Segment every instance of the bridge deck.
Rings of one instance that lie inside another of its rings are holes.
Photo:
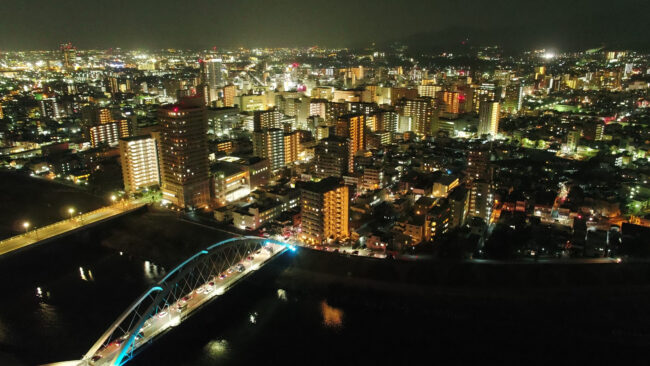
[[[234,270],[228,274],[226,278],[221,279],[216,277],[187,294],[188,300],[181,299],[174,303],[169,305],[160,312],[147,320],[141,331],[141,336],[134,341],[134,351],[181,323],[204,305],[218,296],[223,294],[240,281],[267,263],[272,259],[286,251],[287,246],[279,244],[267,244],[274,249],[272,253],[262,250],[253,255],[253,260],[245,260],[241,262],[246,268],[241,272]],[[96,352],[94,359],[89,361],[89,365],[111,365],[111,361],[121,349],[122,340],[115,340]]]
[[[144,206],[144,203],[118,203],[113,205],[104,207],[90,212],[43,227],[32,230],[24,234],[19,235],[0,241],[0,256],[56,237],[69,233],[114,217],[119,216]]]

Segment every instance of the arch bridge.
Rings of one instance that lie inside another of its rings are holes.
[[[142,347],[152,342],[158,337],[177,326],[203,306],[270,261],[286,250],[297,250],[292,245],[258,237],[238,237],[222,241],[196,253],[168,273],[159,281],[148,289],[118,317],[80,360],[50,365],[105,366],[120,366],[132,359]]]

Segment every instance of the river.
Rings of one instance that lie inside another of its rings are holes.
[[[645,264],[561,265],[484,265],[443,262],[401,262],[356,258],[301,249],[278,258],[203,309],[194,316],[144,349],[130,364],[142,366],[283,364],[288,365],[377,364],[527,364],[604,363],[645,364],[650,340],[650,268]],[[176,264],[202,247],[229,237],[221,232],[178,220],[175,216],[158,212],[140,212],[28,250],[0,258],[0,366],[33,365],[80,358],[129,303]]]

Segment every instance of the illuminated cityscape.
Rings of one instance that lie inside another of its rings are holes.
[[[61,30],[48,20],[33,29],[0,14],[0,91],[0,278],[0,288],[8,295],[0,301],[0,365],[140,365],[285,364],[566,363],[642,363],[650,330],[647,314],[650,256],[650,49],[645,4],[617,5],[610,16],[586,4],[501,4],[488,5],[470,0],[462,12],[454,6],[408,0],[404,5],[363,1],[364,7],[336,2],[331,10],[309,4],[224,8],[170,5],[132,6],[147,17],[119,16],[99,5],[83,5]],[[104,19],[88,35],[80,30],[102,11],[121,19],[113,35]],[[44,3],[28,6],[57,16],[62,10]],[[170,25],[178,12],[191,25]],[[208,28],[210,14],[218,14],[219,26]],[[23,9],[11,7],[9,13],[27,17]],[[511,20],[500,14],[515,10]]]

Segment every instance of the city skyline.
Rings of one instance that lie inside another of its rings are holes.
[[[205,0],[32,2],[6,4],[0,13],[0,230],[0,308],[0,366],[244,365],[322,365],[518,364],[628,364],[647,359],[650,295],[650,51],[646,18],[650,3],[635,1],[447,1],[269,2],[250,0],[229,3]]]

